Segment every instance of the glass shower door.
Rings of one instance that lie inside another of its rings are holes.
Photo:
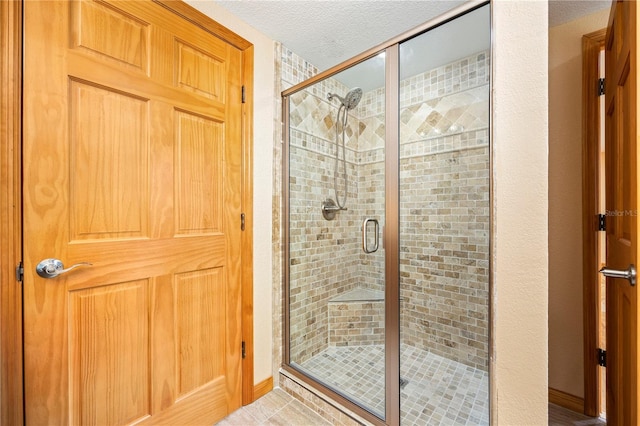
[[[488,346],[489,314],[489,163],[489,103],[490,13],[486,5],[400,44],[400,111],[400,304],[401,308],[400,349],[401,425],[489,424]]]
[[[412,425],[489,424],[489,267],[490,199],[489,99],[490,89],[490,4],[460,10],[414,32],[401,42],[389,41],[377,54],[366,52],[367,59],[355,58],[340,71],[329,70],[283,91],[284,113],[287,124],[284,148],[285,244],[285,373],[320,390],[374,424]],[[292,77],[307,69],[303,66],[289,70]]]
[[[328,389],[381,418],[385,416],[385,260],[382,232],[385,221],[385,54],[380,54],[285,97],[285,113],[289,118],[288,140],[285,149],[288,171],[285,181],[285,196],[288,201],[288,240],[286,273],[288,277],[287,299],[288,309],[288,365],[310,377]]]

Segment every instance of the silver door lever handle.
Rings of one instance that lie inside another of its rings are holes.
[[[92,264],[88,262],[80,262],[69,267],[65,269],[63,263],[58,259],[52,258],[41,260],[41,262],[36,266],[36,272],[40,277],[50,279],[82,266],[92,266]]]
[[[637,274],[635,266],[632,263],[627,270],[620,270],[612,269],[605,267],[601,268],[599,272],[603,274],[606,277],[627,279],[630,283],[631,286],[635,286],[636,282],[636,278]]]

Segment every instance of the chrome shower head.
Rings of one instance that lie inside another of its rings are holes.
[[[336,94],[328,93],[327,97],[330,102],[334,97],[340,100],[342,104],[347,110],[351,110],[355,108],[361,100],[362,94],[362,89],[356,87],[347,93],[344,98]]]
[[[348,110],[354,109],[360,101],[362,97],[362,89],[356,87],[348,92],[345,96],[343,103]]]

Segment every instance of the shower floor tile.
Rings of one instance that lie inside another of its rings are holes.
[[[459,363],[417,348],[403,345],[401,349],[401,425],[408,425],[488,425],[489,412],[488,407],[488,376],[487,372]],[[381,414],[384,410],[384,348],[380,345],[349,347],[331,347],[310,359],[300,366],[304,371],[355,400],[372,411]]]

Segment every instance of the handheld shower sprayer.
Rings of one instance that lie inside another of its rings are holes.
[[[333,93],[327,93],[327,98],[330,102],[335,98],[339,100],[341,104],[338,109],[335,126],[336,132],[335,143],[336,147],[334,177],[334,190],[336,199],[335,203],[329,199],[322,203],[322,207],[323,215],[327,220],[331,220],[335,217],[335,213],[340,210],[346,210],[346,205],[348,190],[348,179],[346,167],[346,159],[345,152],[346,138],[345,134],[348,123],[348,111],[356,108],[362,97],[362,89],[357,87],[351,90],[343,97]],[[344,184],[344,196],[341,201],[338,192],[338,181],[340,164],[342,167],[342,176]],[[342,152],[342,158],[340,158],[340,147]],[[340,134],[339,125],[341,125],[341,139]]]

